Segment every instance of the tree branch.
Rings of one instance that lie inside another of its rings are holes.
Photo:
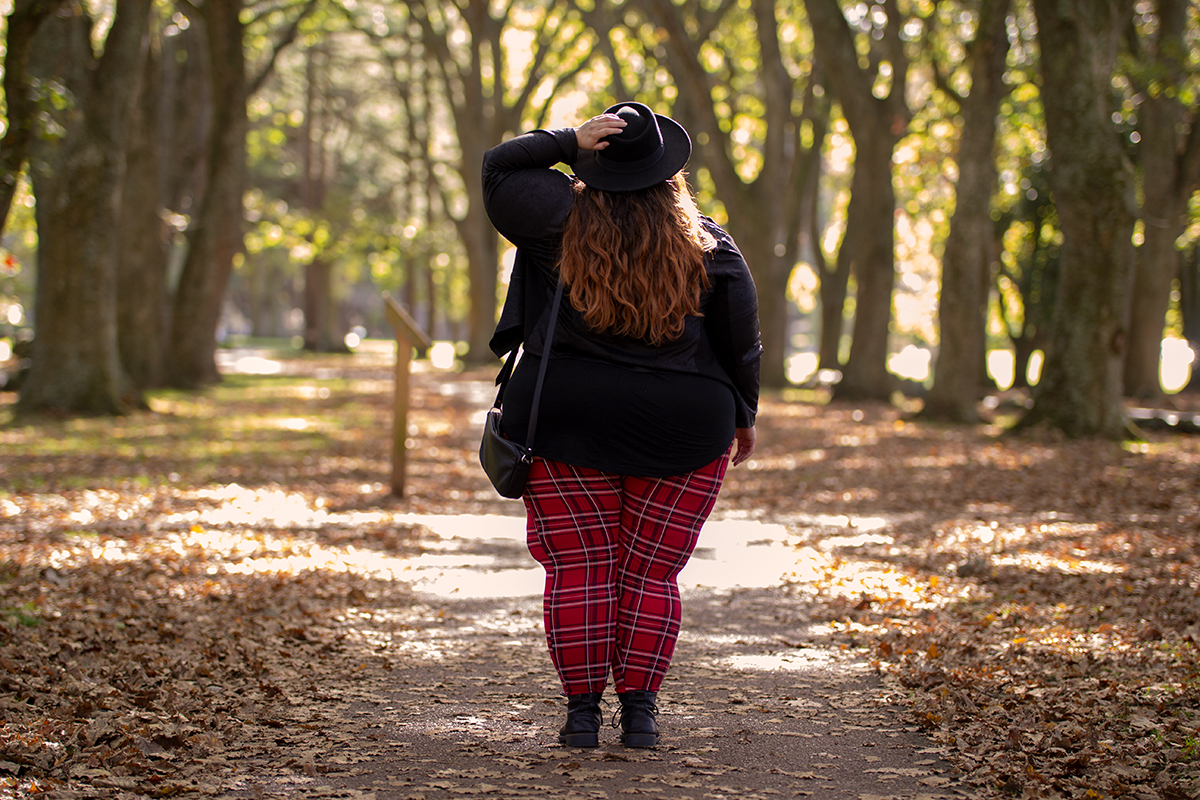
[[[319,0],[307,0],[301,11],[273,48],[267,62],[257,76],[252,79],[247,89],[247,96],[251,96],[259,91],[271,74],[280,54],[295,41],[302,23],[317,7]]]

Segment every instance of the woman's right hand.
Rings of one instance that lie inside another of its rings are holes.
[[[731,463],[735,466],[739,465],[749,459],[754,451],[756,444],[756,432],[754,426],[747,428],[735,428],[735,449]]]
[[[578,148],[584,151],[603,150],[610,143],[600,140],[610,135],[619,133],[627,125],[624,120],[613,114],[602,114],[588,120],[575,129]]]

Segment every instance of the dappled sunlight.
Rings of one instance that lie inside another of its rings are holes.
[[[933,351],[913,345],[906,345],[901,351],[892,354],[888,357],[887,364],[889,371],[900,377],[917,382],[924,382],[930,377]]]
[[[1196,356],[1187,340],[1174,337],[1165,337],[1161,345],[1160,380],[1164,390],[1169,393],[1177,392],[1187,385],[1191,377],[1192,367]]]
[[[223,350],[217,350],[214,357],[217,367],[223,372],[235,373],[247,375],[277,375],[283,372],[284,366],[281,361],[269,358],[262,354],[254,352]]]
[[[827,552],[842,548],[856,548],[871,544],[889,545],[894,543],[894,538],[887,536],[863,532],[857,534],[838,536],[832,536],[824,538],[818,543],[818,548]],[[874,528],[868,528],[867,530],[878,529],[884,527],[885,521],[877,518],[879,525]]]
[[[1056,571],[1064,573],[1121,573],[1125,571],[1125,567],[1118,563],[1081,559],[1063,558],[1041,553],[1019,553],[1005,556],[992,556],[989,560],[994,566],[1008,566],[1043,572]]]
[[[276,527],[309,529],[332,525],[356,526],[380,523],[391,519],[385,511],[360,511],[332,514],[323,508],[324,501],[319,498],[312,502],[304,495],[275,488],[252,489],[233,484],[184,494],[183,499],[191,498],[214,503],[211,508],[200,508],[167,516],[163,520],[164,525],[197,524],[214,526],[225,525],[256,525],[269,524]]]
[[[771,672],[778,671],[799,671],[806,672],[836,666],[851,673],[860,673],[864,674],[871,669],[865,662],[847,662],[847,659],[836,651],[825,648],[805,648],[779,653],[753,654],[737,654],[722,660],[720,664],[736,670]]]
[[[843,514],[794,514],[789,516],[789,521],[792,525],[796,526],[821,530],[838,531],[849,530],[861,532],[876,531],[886,528],[892,523],[889,519],[878,516],[863,516]],[[822,541],[839,543],[838,538],[824,538]]]
[[[761,457],[756,456],[746,463],[747,468],[752,471],[765,470],[791,470],[804,463],[824,461],[827,457],[826,451],[821,449],[815,449],[797,453],[788,453]]]
[[[914,456],[904,461],[904,466],[921,469],[947,469],[968,463],[968,457],[966,453],[943,452],[937,454]]]
[[[788,381],[794,384],[803,384],[817,375],[819,364],[819,357],[817,353],[809,352],[795,353],[788,357],[786,371]]]
[[[836,562],[824,576],[820,586],[816,587],[824,598],[850,601],[864,609],[877,603],[895,612],[908,612],[938,608],[970,596],[973,590],[964,583],[951,584],[936,576],[923,577],[883,564],[855,560]]]
[[[207,559],[206,573],[294,575],[309,571],[352,574],[378,580],[403,580],[417,592],[456,597],[503,597],[540,595],[545,575],[525,550],[525,518],[493,515],[419,515],[377,510],[329,511],[321,499],[275,488],[252,489],[233,484],[180,494],[180,500],[197,502],[192,509],[164,515],[157,524],[163,529],[151,547],[158,552],[200,555]],[[786,527],[739,519],[712,519],[703,529],[698,550],[678,579],[682,588],[775,587],[785,580],[817,581],[830,570],[830,556],[813,548],[798,546]],[[325,529],[351,530],[398,526],[426,531],[417,554],[398,555],[352,545],[339,546],[318,540],[307,532]],[[67,567],[75,557],[114,562],[135,559],[144,551],[145,542],[108,539],[61,550],[53,563]],[[853,522],[861,528],[883,523],[869,518]],[[86,508],[71,513],[86,514]]]

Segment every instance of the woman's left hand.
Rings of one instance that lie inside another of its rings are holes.
[[[735,429],[735,438],[736,448],[732,459],[732,463],[735,467],[746,461],[752,454],[755,448],[756,442],[756,434],[754,426],[749,428],[739,428]]]

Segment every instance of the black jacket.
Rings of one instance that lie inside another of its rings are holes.
[[[544,351],[549,305],[556,282],[563,224],[573,203],[572,177],[550,167],[574,161],[578,153],[574,129],[528,132],[493,148],[485,154],[483,168],[485,206],[493,224],[517,249],[505,304],[490,347],[499,357],[523,343],[526,351],[539,357]],[[594,331],[564,298],[552,349],[553,354],[601,361],[636,370],[690,373],[716,378],[730,386],[736,395],[736,427],[752,427],[757,408],[761,348],[757,314],[757,297],[751,274],[731,237],[710,218],[702,221],[719,246],[705,256],[710,285],[701,302],[702,315],[687,318],[682,336],[656,346],[636,338]]]

